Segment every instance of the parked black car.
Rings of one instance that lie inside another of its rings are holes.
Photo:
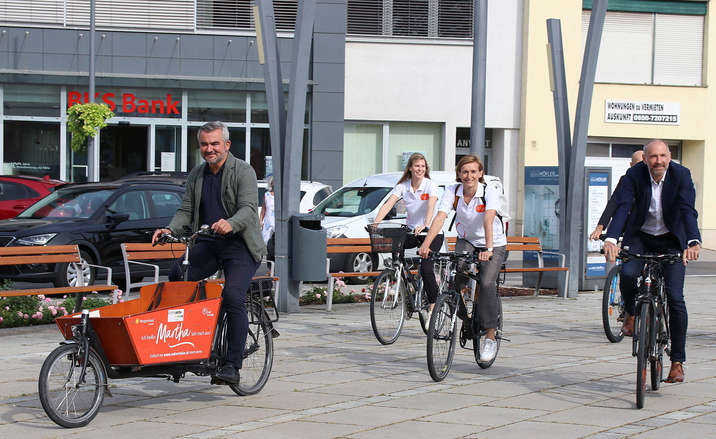
[[[129,182],[75,184],[63,187],[46,196],[12,219],[0,221],[0,246],[45,245],[77,244],[81,252],[82,262],[81,271],[86,283],[94,281],[95,270],[86,264],[104,265],[113,268],[112,281],[121,285],[125,277],[120,244],[124,242],[150,242],[154,229],[167,226],[181,202],[185,187],[178,184],[155,182]],[[76,286],[79,274],[69,263],[56,264],[36,264],[5,268],[0,274],[0,278],[32,282],[52,282],[57,286]],[[132,279],[153,275],[151,267],[145,272],[136,267],[132,267]],[[162,275],[168,272],[169,262],[162,267]],[[104,276],[105,270],[98,270],[99,276]]]

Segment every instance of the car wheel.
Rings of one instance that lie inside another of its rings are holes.
[[[94,261],[90,254],[84,250],[80,250],[80,262],[76,264],[66,263],[57,264],[56,269],[57,277],[56,275],[55,286],[62,287],[74,287],[78,286],[79,276],[83,276],[84,280],[83,285],[91,285],[94,283],[95,275],[95,270],[88,264],[94,264]]]
[[[368,272],[377,270],[378,262],[378,258],[376,254],[368,253],[356,253],[349,255],[346,267],[348,272]],[[360,276],[358,277],[352,277],[346,278],[346,283],[357,284],[368,283],[373,278],[369,276]]]

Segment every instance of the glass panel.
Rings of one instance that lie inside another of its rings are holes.
[[[59,123],[4,121],[4,160],[2,173],[9,175],[32,175],[42,177],[48,174],[51,178],[59,179],[59,157],[60,127]]]
[[[197,138],[199,127],[193,126],[195,127],[189,127],[187,132],[188,168],[189,171],[204,162],[200,152]],[[245,133],[246,129],[242,127],[229,127],[230,152],[236,157],[242,160],[245,160]]]
[[[438,4],[438,37],[461,38],[472,38],[472,32],[473,28],[472,17],[473,0],[453,0],[449,1],[440,1]]]
[[[344,132],[343,173],[343,182],[347,183],[355,179],[371,175],[382,172],[382,125],[362,124],[345,123]]]
[[[37,192],[22,184],[8,181],[0,181],[0,201],[6,201],[21,200],[29,198],[33,198],[39,196]]]
[[[393,35],[408,36],[420,36],[424,37],[428,36],[428,0],[393,0]]]
[[[268,107],[266,98],[266,94],[263,92],[252,92],[251,95],[251,123],[268,123]]]
[[[195,121],[204,121],[206,122],[219,120],[223,122],[237,122],[241,123],[246,122],[246,93],[222,90],[210,91],[192,91],[188,92],[188,119]]]
[[[643,145],[625,144],[620,144],[614,143],[616,144],[612,144],[612,157],[626,158],[630,158],[634,152],[643,148]]]
[[[388,167],[387,172],[403,171],[407,163],[408,158],[412,153],[419,152],[425,156],[431,169],[440,169],[441,125],[436,123],[391,123],[390,127]]]
[[[103,128],[100,132],[100,181],[112,181],[129,174],[147,170],[148,126],[113,125]]]
[[[54,217],[77,218],[90,218],[103,204],[113,193],[112,190],[94,188],[92,187],[82,187],[78,188],[70,186],[62,188],[45,197],[18,215],[18,218],[39,218]]]
[[[251,139],[250,158],[250,163],[256,173],[257,179],[263,179],[273,174],[272,170],[273,166],[271,157],[270,129],[266,128],[252,128],[250,134]]]
[[[181,204],[181,198],[179,194],[175,192],[163,191],[154,191],[148,191],[153,207],[153,217],[172,217]]]
[[[344,187],[327,198],[314,208],[313,213],[320,214],[327,216],[352,217],[369,213],[376,209],[378,205],[392,189],[391,187]]]
[[[609,157],[609,144],[603,143],[588,143],[587,145],[586,156],[595,157]]]
[[[347,34],[364,35],[382,35],[383,13],[383,0],[348,0],[347,5]]]
[[[33,116],[56,117],[60,117],[60,87],[35,85],[4,85],[4,111],[5,115],[24,115]]]
[[[143,191],[130,191],[119,196],[108,208],[109,213],[123,213],[129,215],[129,220],[137,220],[149,218],[149,211]]]
[[[155,130],[155,170],[160,171],[177,171],[181,169],[181,162],[179,153],[181,142],[181,127],[173,126],[157,126]]]

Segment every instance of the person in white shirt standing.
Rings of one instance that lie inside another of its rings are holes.
[[[495,357],[497,346],[495,339],[498,315],[498,309],[496,280],[506,256],[506,246],[507,242],[503,224],[497,213],[499,206],[500,195],[498,191],[484,182],[484,167],[477,156],[467,155],[460,159],[456,167],[456,179],[459,183],[446,188],[440,202],[437,215],[429,232],[419,251],[420,257],[427,258],[431,249],[430,245],[437,231],[441,229],[447,216],[452,210],[456,210],[455,221],[458,237],[455,248],[455,252],[479,252],[480,268],[479,297],[477,301],[477,310],[481,326],[487,331],[485,344],[480,354],[480,361],[489,362]]]
[[[410,156],[403,174],[395,187],[391,192],[388,199],[380,209],[373,223],[374,226],[380,223],[399,200],[403,198],[407,212],[407,225],[414,230],[415,235],[409,235],[405,245],[406,249],[418,247],[424,238],[417,235],[426,228],[432,230],[431,226],[438,197],[438,186],[429,178],[429,166],[423,154],[415,153]],[[420,271],[425,287],[429,303],[434,304],[437,297],[438,288],[434,272],[433,261],[422,259]],[[430,248],[434,251],[439,251],[443,241],[443,235],[438,227],[435,234],[436,238]]]

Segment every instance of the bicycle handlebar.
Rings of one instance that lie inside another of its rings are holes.
[[[189,236],[178,236],[171,233],[162,233],[153,244],[154,247],[158,244],[169,243],[185,243],[193,242],[198,236],[214,237],[218,236],[215,232],[211,230],[209,225],[204,224],[196,232]]]
[[[618,256],[624,263],[634,259],[640,259],[645,261],[673,264],[683,262],[683,256],[681,253],[661,254],[641,254],[632,252],[627,248],[621,248]]]

